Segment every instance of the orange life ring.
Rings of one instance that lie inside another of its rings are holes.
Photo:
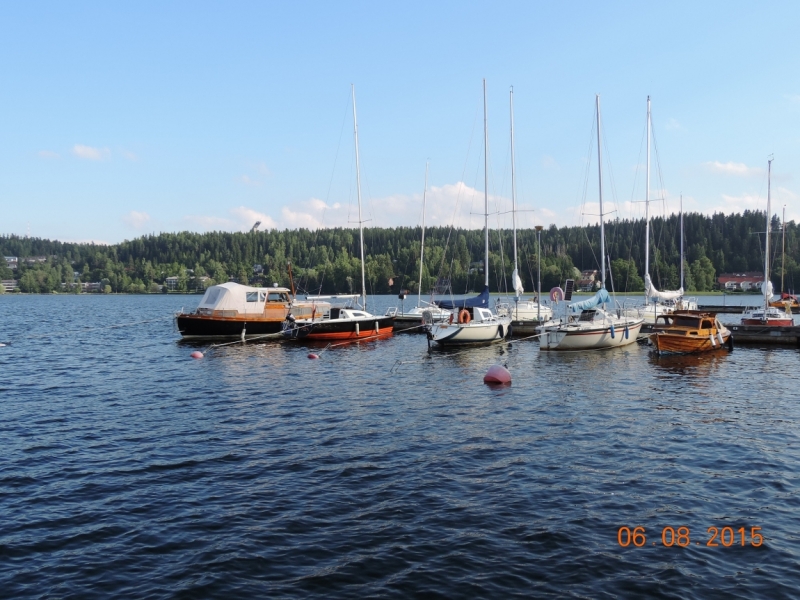
[[[468,310],[464,309],[462,309],[459,313],[459,323],[462,324],[469,324],[471,320],[471,316]]]

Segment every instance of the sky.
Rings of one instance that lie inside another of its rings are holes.
[[[685,210],[714,214],[766,209],[768,157],[772,155],[772,212],[800,222],[800,76],[796,26],[800,21],[800,2],[706,2],[492,2],[71,2],[0,3],[0,233],[107,244],[163,231],[247,231],[258,220],[263,228],[358,226],[351,87],[356,93],[363,215],[366,226],[420,225],[427,162],[426,224],[478,228],[483,226],[483,79],[487,79],[490,226],[512,226],[509,93],[513,85],[517,224],[522,227],[595,223],[599,212],[594,117],[596,95],[600,94],[603,143],[604,210],[610,219],[644,216],[646,97],[652,99],[651,213],[659,215]]]

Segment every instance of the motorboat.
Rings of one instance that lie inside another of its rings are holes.
[[[725,348],[732,351],[733,345],[733,338],[730,331],[718,321],[714,312],[680,310],[669,314],[660,315],[649,338],[657,354],[686,354],[721,350]]]

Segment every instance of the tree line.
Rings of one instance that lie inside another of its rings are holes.
[[[80,244],[16,236],[0,236],[2,255],[20,257],[18,271],[13,272],[0,260],[0,279],[18,279],[20,291],[32,293],[80,291],[74,282],[100,282],[104,291],[119,293],[150,293],[159,291],[169,276],[177,278],[176,291],[189,291],[232,280],[253,285],[290,285],[288,263],[292,264],[293,282],[299,293],[359,293],[361,278],[357,229],[336,228],[315,231],[306,229],[249,232],[167,233],[145,236],[113,245]],[[717,276],[724,272],[764,271],[764,212],[746,211],[742,214],[708,216],[697,213],[684,215],[684,286],[689,292],[714,290]],[[483,287],[483,231],[432,226],[426,230],[422,291],[427,294],[440,278],[448,279],[454,294],[478,291]],[[406,289],[415,294],[419,285],[420,227],[365,228],[367,294],[391,294]],[[582,270],[599,269],[600,225],[559,227],[553,225],[541,232],[541,278],[543,291],[562,284],[568,278],[578,279]],[[640,219],[610,221],[605,228],[608,273],[605,287],[622,293],[643,291],[645,222]],[[680,285],[680,219],[674,215],[651,221],[650,274],[658,289],[677,289]],[[785,223],[785,262],[782,258],[782,224],[776,216],[772,221],[771,274],[775,289],[779,289],[783,269],[786,290],[793,290],[800,277],[800,239],[795,221]],[[490,290],[504,292],[510,289],[513,251],[510,230],[490,231]],[[518,230],[519,272],[527,292],[535,289],[539,256],[535,229]],[[25,263],[24,257],[45,257],[44,262]]]

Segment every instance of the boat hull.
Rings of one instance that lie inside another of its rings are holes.
[[[731,334],[728,330],[722,333],[723,340],[721,344],[718,335],[698,336],[682,335],[659,332],[651,335],[650,339],[653,344],[655,352],[659,354],[689,354],[705,352],[719,351],[724,349],[728,346]]]
[[[189,314],[176,315],[176,324],[179,331],[184,338],[207,338],[211,339],[232,338],[240,338],[244,330],[246,338],[275,335],[276,339],[281,334],[283,319],[263,319],[256,316],[244,317],[217,317]]]
[[[627,327],[627,337],[625,333],[625,327],[615,326],[613,337],[610,326],[587,329],[578,328],[572,329],[568,328],[560,328],[556,330],[545,331],[540,339],[540,349],[550,351],[567,351],[604,349],[629,345],[635,342],[642,326],[641,321]]]
[[[430,330],[429,338],[440,346],[487,344],[504,340],[509,334],[510,322],[492,322],[490,323],[472,323],[462,324],[458,323],[433,325]]]
[[[387,316],[375,317],[356,321],[352,320],[340,320],[321,321],[303,325],[298,331],[296,338],[312,341],[340,341],[379,338],[392,336],[394,327],[394,317]]]
[[[760,326],[769,327],[785,327],[794,325],[793,319],[789,318],[769,318],[765,321],[761,319],[755,318],[747,319],[749,318],[743,318],[741,322],[742,325]]]

